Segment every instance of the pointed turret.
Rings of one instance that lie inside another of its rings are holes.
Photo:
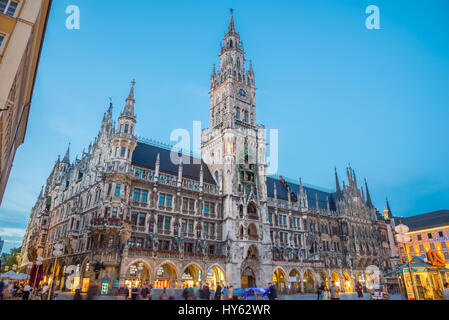
[[[155,177],[159,177],[160,165],[160,153],[157,154],[157,155],[155,167]]]
[[[201,164],[200,169],[200,186],[202,187],[204,183],[204,177],[203,164]]]
[[[126,100],[126,104],[124,110],[121,115],[121,116],[125,116],[133,118],[135,118],[134,109],[135,100],[134,97],[134,88],[136,83],[134,79],[131,83],[132,85],[128,98]]]
[[[70,164],[70,144],[71,146],[70,142],[69,145],[64,157],[62,161],[63,163]]]
[[[277,189],[275,181],[273,184],[274,186],[274,190],[273,188],[274,192],[274,197],[277,201]]]
[[[366,205],[369,207],[367,208],[372,208],[375,206],[373,206],[370,194],[367,183],[366,178],[365,181],[366,197]]]
[[[389,220],[390,219],[394,218],[393,217],[390,207],[389,202],[387,197],[386,202],[388,213]]]
[[[253,75],[254,75],[253,64],[252,66],[252,62],[250,59],[249,68],[248,74]]]
[[[338,201],[342,200],[343,196],[342,198],[342,192],[341,190],[339,181],[338,176],[337,169],[335,168],[336,187],[336,195],[337,201]]]
[[[44,190],[44,186],[42,186],[39,196],[39,199],[43,199]]]

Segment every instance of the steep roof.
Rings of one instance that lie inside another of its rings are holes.
[[[396,218],[395,216],[395,220],[398,224],[400,220],[401,222],[409,227],[410,231],[415,231],[425,229],[438,227],[443,226],[449,226],[449,210],[440,210],[436,211],[402,218]]]
[[[303,187],[307,194],[308,202],[309,207],[316,208],[316,195],[318,195],[318,204],[319,208],[323,209],[327,209],[327,197],[329,198],[329,202],[330,210],[336,211],[336,193],[332,193],[320,190],[319,189],[307,186],[303,186]],[[267,192],[269,197],[274,197],[274,185],[276,185],[277,199],[288,200],[288,193],[286,189],[282,183],[278,178],[271,177],[267,177]],[[289,186],[294,193],[298,196],[300,187],[299,184],[294,183],[286,181]]]
[[[171,150],[160,147],[138,142],[135,151],[133,152],[132,163],[133,165],[155,170],[157,156],[159,153],[160,157],[160,171],[178,176],[178,165],[173,163],[170,156]],[[199,163],[199,160],[190,156],[184,156],[183,159],[183,177],[199,181],[200,179],[200,175],[201,165],[193,163]],[[216,185],[216,183],[207,165],[202,161],[203,167],[203,178],[204,182]],[[184,159],[188,159],[188,161],[184,160]]]

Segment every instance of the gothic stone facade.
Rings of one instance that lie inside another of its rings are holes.
[[[346,291],[353,290],[354,283],[369,265],[376,265],[383,271],[389,268],[389,244],[385,222],[372,203],[367,185],[359,189],[354,170],[347,168],[348,184],[341,187],[336,174],[336,192],[327,192],[282,178],[267,176],[266,143],[266,129],[256,122],[255,76],[251,61],[246,71],[244,50],[231,13],[231,20],[220,51],[220,70],[212,69],[210,100],[210,128],[202,131],[202,160],[184,154],[177,163],[169,148],[137,139],[135,134],[136,118],[134,111],[134,83],[117,123],[112,120],[112,105],[104,116],[98,136],[80,158],[70,163],[69,149],[62,160],[58,159],[32,211],[23,247],[24,264],[41,255],[44,259],[46,280],[52,277],[55,259],[52,253],[55,243],[64,243],[64,252],[56,265],[56,278],[62,280],[68,276],[64,266],[75,265],[80,273],[79,282],[108,280],[110,284],[136,280],[178,287],[209,281],[213,287],[218,281],[236,287],[265,286],[272,280],[279,286],[302,292],[312,292],[319,283],[334,280]]]

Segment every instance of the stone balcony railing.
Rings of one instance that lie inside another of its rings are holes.
[[[105,171],[107,173],[111,173],[115,172],[128,174],[132,177],[137,179],[142,180],[153,183],[155,182],[155,171],[150,169],[145,169],[137,168],[133,166],[120,164],[120,162],[115,161],[107,164]],[[160,184],[169,186],[174,187],[178,187],[178,178],[177,176],[165,173],[160,173],[158,180]],[[200,192],[200,182],[191,179],[183,178],[181,182],[181,187],[186,190]],[[215,185],[207,183],[203,183],[203,192],[207,194],[214,195],[219,195],[219,188]]]

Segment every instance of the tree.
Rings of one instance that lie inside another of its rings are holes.
[[[9,270],[11,270],[13,265],[19,265],[19,258],[21,251],[21,247],[17,248],[11,249],[9,254],[3,253],[1,256],[2,264],[2,268],[4,272],[5,265],[9,267]]]

